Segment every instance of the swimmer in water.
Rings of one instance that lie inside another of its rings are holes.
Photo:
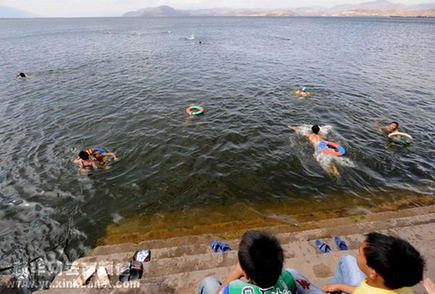
[[[414,141],[413,140],[412,136],[399,130],[399,123],[395,121],[394,121],[389,124],[390,125],[382,126],[375,126],[375,128],[382,131],[384,135],[388,136],[388,141],[386,147],[388,147],[390,142],[393,142],[406,145],[411,143]],[[376,121],[372,123],[378,124],[378,122]]]
[[[302,135],[308,138],[308,139],[313,146],[317,146],[319,142],[323,140],[323,134],[320,134],[320,127],[317,125],[313,125],[311,129],[312,132],[309,134],[307,134],[301,131],[300,129],[296,127],[288,126],[289,128],[293,130],[298,134]]]
[[[27,75],[21,72],[22,73],[20,73],[15,77],[20,78],[27,78]]]
[[[289,126],[287,127],[293,130],[298,134],[305,136],[315,148],[317,148],[320,142],[324,140],[324,136],[320,132],[320,127],[317,125],[313,125],[311,129],[311,133],[306,133],[302,132],[300,128]],[[325,171],[328,173],[337,176],[339,175],[339,172],[335,164],[331,163],[330,167]]]
[[[80,151],[78,155],[78,157],[73,160],[74,163],[78,163],[80,166],[81,170],[88,172],[99,167],[99,162],[95,159],[90,156],[86,151]]]
[[[295,91],[295,95],[304,97],[312,95],[311,94],[311,92],[307,91],[307,89],[308,88],[304,87],[299,90]]]
[[[94,148],[89,148],[91,149],[87,149],[85,152],[95,159],[101,164],[107,163],[108,157],[112,157],[112,159],[116,161],[120,159],[113,153],[109,152],[102,152],[105,151],[100,149]]]
[[[388,135],[389,134],[395,132],[399,132],[399,123],[394,121],[389,124],[390,125],[385,126],[381,126],[380,128],[384,133]]]
[[[372,123],[374,128],[381,131],[386,135],[390,134],[394,132],[399,132],[399,123],[395,121],[391,122],[390,124],[385,126],[381,126],[379,125],[379,121],[373,121]]]

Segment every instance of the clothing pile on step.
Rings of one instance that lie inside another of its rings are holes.
[[[138,250],[133,255],[131,259],[128,263],[123,264],[115,270],[114,265],[107,262],[94,263],[80,264],[81,270],[79,276],[73,281],[74,287],[84,287],[82,286],[97,288],[111,288],[113,285],[109,276],[115,277],[119,274],[119,282],[123,283],[126,282],[141,279],[143,274],[143,263],[151,261],[151,250]],[[77,269],[78,265],[76,265],[74,269]]]
[[[128,263],[122,265],[119,271],[119,281],[122,282],[130,281],[140,279],[142,278],[143,270],[143,263],[145,262],[149,262],[151,259],[151,251],[149,250],[138,250],[140,251],[136,251],[132,258],[132,261]]]

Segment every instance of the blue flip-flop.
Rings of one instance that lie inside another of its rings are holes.
[[[223,252],[230,251],[231,249],[227,243],[222,241],[211,240],[210,245],[214,252]]]
[[[340,250],[348,250],[348,246],[346,245],[345,241],[340,238],[341,237],[335,236],[337,237],[334,237],[335,242],[337,246],[339,249]]]
[[[324,242],[320,240],[316,240],[315,243],[316,247],[323,253],[328,253],[332,251],[329,245]]]

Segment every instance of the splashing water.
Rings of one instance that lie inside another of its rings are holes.
[[[334,166],[335,165],[350,167],[355,167],[355,163],[351,159],[347,157],[340,157],[328,154],[324,152],[315,144],[313,156],[320,165],[322,169],[329,173]],[[344,143],[340,143],[345,139],[341,135],[334,130],[333,126],[330,125],[320,126],[320,133],[326,138],[329,134],[329,137],[336,138],[339,140],[336,143],[344,145]],[[302,125],[297,127],[302,135],[307,136],[311,133],[311,125]]]

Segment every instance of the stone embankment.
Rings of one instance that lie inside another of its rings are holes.
[[[78,259],[73,264],[70,270],[60,273],[51,284],[50,289],[36,292],[37,294],[100,293],[196,293],[198,284],[201,279],[211,275],[223,280],[230,271],[237,260],[237,248],[238,240],[225,240],[234,250],[223,253],[213,253],[209,246],[209,241],[219,237],[210,234],[145,241],[137,244],[129,243],[96,247],[92,255]],[[295,232],[288,226],[280,226],[260,228],[274,233],[280,240],[285,251],[285,267],[296,268],[306,276],[315,284],[320,286],[326,283],[333,276],[338,259],[345,254],[355,254],[360,242],[364,239],[364,234],[372,231],[376,231],[397,236],[407,240],[422,252],[427,262],[426,275],[435,278],[435,206],[427,206],[396,211],[371,214],[360,218],[340,218],[321,221],[310,229]],[[139,249],[152,249],[152,260],[144,264],[144,273],[142,279],[129,282],[128,288],[125,285],[108,289],[91,288],[95,278],[91,278],[87,286],[80,288],[68,288],[84,268],[97,264],[106,268],[111,276],[112,285],[116,285],[118,277],[116,273],[119,266],[131,259],[132,254]],[[325,254],[319,252],[314,245],[315,239],[321,239],[330,245],[334,252]],[[336,247],[333,240],[333,236],[340,236],[347,242],[350,251],[339,251]],[[416,293],[426,293],[420,284],[415,287]]]

